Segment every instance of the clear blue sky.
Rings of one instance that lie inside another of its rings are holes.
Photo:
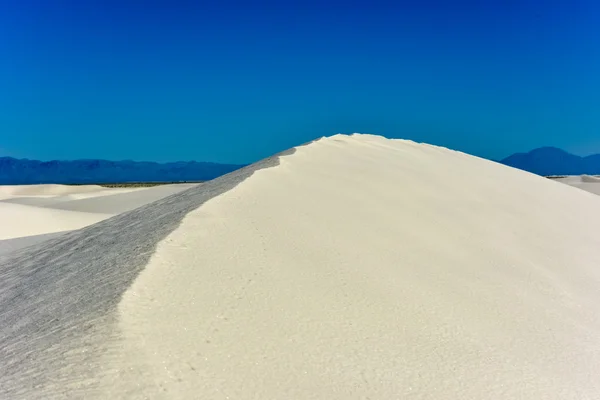
[[[201,1],[107,0],[3,0],[0,5],[0,155],[41,159],[101,158],[165,161],[194,160],[243,163],[253,161],[319,136],[354,132],[373,133],[442,145],[486,157],[495,158],[549,144],[583,155],[600,151],[600,5],[598,0],[418,1],[407,2],[355,1],[213,1],[209,7]]]

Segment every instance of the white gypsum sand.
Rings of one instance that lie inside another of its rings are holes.
[[[595,194],[600,195],[600,178],[592,176],[584,175],[579,176],[569,176],[562,178],[557,178],[554,180]]]
[[[195,186],[195,184],[170,184],[144,188],[107,188],[91,185],[26,185],[0,186],[0,241],[10,239],[41,235],[78,229],[98,222],[118,214],[129,211],[144,205]]]
[[[14,398],[323,399],[600,399],[600,269],[600,238],[598,233],[600,197],[509,167],[439,147],[367,135],[335,136],[298,148],[279,157],[73,233],[0,262],[0,316],[15,329],[0,327],[0,397]],[[78,251],[68,251],[77,242]]]
[[[199,184],[166,184],[152,187],[131,189],[114,194],[110,193],[100,196],[65,201],[51,205],[51,208],[67,210],[73,211],[109,213],[114,215],[135,209],[141,206],[188,189]]]
[[[33,245],[62,235],[67,232],[54,232],[52,233],[43,234],[37,235],[32,235],[10,239],[6,239],[0,240],[0,257],[5,256],[8,254],[17,250],[23,249]]]
[[[109,189],[96,185],[73,185],[51,184],[34,184],[32,185],[0,185],[0,196],[51,196],[88,193],[96,193],[108,190]]]
[[[0,240],[72,230],[81,228],[98,222],[110,217],[111,215],[105,214],[69,211],[63,210],[56,210],[33,206],[0,202]]]

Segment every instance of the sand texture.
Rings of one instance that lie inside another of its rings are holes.
[[[129,211],[197,185],[195,184],[174,184],[143,188],[120,188],[116,189],[90,185],[80,185],[76,186],[43,184],[45,185],[0,186],[0,254],[5,253],[12,249],[22,248],[27,243],[35,243],[48,234],[64,233],[85,227],[119,214]]]
[[[0,398],[21,399],[420,399],[478,400],[483,399],[600,399],[600,207],[600,197],[558,182],[445,148],[369,135],[336,135],[299,147],[230,174],[84,228],[0,257]]]
[[[559,178],[555,180],[557,181],[584,190],[597,195],[600,195],[600,178],[586,175],[580,176],[570,176],[563,178]]]
[[[96,223],[112,216],[107,214],[46,209],[40,207],[2,202],[0,205],[0,220],[2,223],[0,230],[0,240],[9,239],[33,235],[37,235],[77,229]]]

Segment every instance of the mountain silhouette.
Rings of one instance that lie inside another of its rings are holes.
[[[591,175],[596,175],[600,174],[600,154],[591,155],[586,157],[582,157],[571,154],[561,149],[553,147],[542,147],[531,151],[527,153],[516,153],[500,161],[500,163],[513,167],[544,176],[559,175],[580,175],[584,174]]]
[[[120,161],[112,161],[97,159],[89,159],[66,161],[61,160],[45,161],[0,157],[0,184],[38,184],[47,183],[72,184],[150,182],[207,181],[246,166],[242,165],[191,161],[185,162],[157,163],[153,162],[140,162],[128,160]],[[577,156],[555,147],[541,147],[525,153],[516,153],[499,161],[503,164],[543,176],[560,175],[600,175],[600,154],[583,157]]]
[[[165,182],[198,181],[210,180],[240,168],[245,165],[224,164],[204,162],[179,162],[165,163],[126,161],[112,161],[95,159],[66,161],[55,160],[51,161],[43,161],[5,157],[0,157],[0,184],[38,184],[47,183],[70,184],[113,183],[140,182]]]

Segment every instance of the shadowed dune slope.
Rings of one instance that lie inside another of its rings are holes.
[[[45,234],[33,235],[9,239],[0,240],[0,257],[7,254],[45,241],[54,238],[59,237],[67,232],[54,232]]]

